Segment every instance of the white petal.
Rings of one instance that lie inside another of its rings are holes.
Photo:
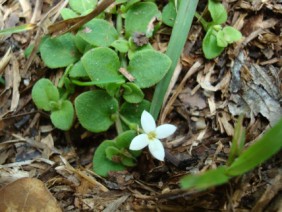
[[[158,139],[162,139],[168,137],[173,134],[176,130],[177,128],[173,125],[169,124],[166,124],[158,126],[155,132],[156,132],[156,136]]]
[[[148,136],[145,134],[141,134],[133,138],[133,140],[131,141],[129,149],[132,150],[140,150],[147,146],[149,142]]]
[[[142,112],[141,119],[141,123],[142,129],[143,129],[145,133],[149,133],[155,130],[156,128],[156,124],[154,119],[152,115],[146,111],[145,110]]]
[[[150,153],[157,159],[161,161],[165,161],[164,160],[165,153],[163,145],[160,140],[156,139],[152,140],[154,141],[150,141],[148,146],[149,148]]]

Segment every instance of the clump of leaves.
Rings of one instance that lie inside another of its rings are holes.
[[[36,106],[40,109],[51,112],[51,120],[54,125],[58,128],[62,130],[69,130],[71,127],[73,122],[74,116],[74,111],[72,103],[68,100],[64,99],[64,97],[60,97],[59,91],[57,87],[53,85],[53,83],[48,79],[41,79],[41,80],[37,82],[34,86],[32,90],[32,98]]]
[[[240,40],[242,36],[240,32],[236,29],[230,26],[222,26],[227,20],[227,12],[224,6],[219,1],[215,0],[208,0],[208,10],[210,14],[212,21],[208,22],[205,20],[197,13],[195,15],[201,22],[206,32],[206,34],[203,40],[202,45],[204,56],[208,59],[212,59],[220,55],[224,49],[226,47],[236,41]],[[169,26],[173,26],[177,12],[177,5],[175,0],[170,0],[168,4],[163,8],[163,22]]]
[[[154,86],[165,76],[172,62],[168,56],[153,49],[148,41],[160,24],[161,14],[155,2],[125,1],[116,1],[115,7],[104,12],[116,17],[116,27],[110,22],[103,19],[106,15],[102,14],[87,23],[75,34],[68,33],[58,37],[45,37],[40,45],[39,51],[44,62],[50,68],[67,68],[57,87],[49,79],[41,79],[33,86],[32,97],[36,105],[40,109],[51,112],[51,120],[55,127],[64,130],[70,130],[75,116],[79,122],[86,130],[96,133],[105,132],[115,125],[118,135],[116,139],[103,141],[95,153],[93,161],[95,171],[105,177],[109,171],[121,170],[135,165],[139,151],[133,151],[129,150],[130,141],[136,136],[140,122],[141,113],[145,110],[149,110],[150,102],[146,100],[142,89]],[[88,13],[96,5],[97,1],[74,0],[69,3],[70,8],[62,9],[62,18],[67,19],[77,17]],[[82,93],[73,95],[80,86],[88,87]],[[74,99],[73,102],[67,99]]]
[[[204,54],[207,59],[212,59],[216,57],[221,54],[225,47],[229,46],[228,45],[241,39],[242,36],[240,32],[236,29],[230,26],[226,26],[222,27],[221,25],[225,23],[227,20],[227,12],[223,5],[219,2],[214,0],[209,0],[208,3],[208,9],[210,13],[212,20],[211,22],[206,22],[203,18],[198,16],[206,31],[206,34],[203,40],[202,46]]]

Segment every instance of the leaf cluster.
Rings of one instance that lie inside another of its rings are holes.
[[[212,21],[208,22],[202,17],[197,13],[195,15],[199,20],[202,24],[206,32],[206,34],[203,40],[202,45],[204,56],[208,59],[212,59],[220,55],[224,49],[226,47],[236,41],[240,40],[242,36],[240,32],[236,29],[230,26],[226,26],[222,27],[222,26],[227,20],[227,12],[223,4],[216,0],[208,0],[208,10],[210,14]],[[172,27],[174,24],[178,9],[176,3],[179,1],[170,0],[168,4],[163,8],[163,22],[167,25]]]
[[[171,64],[170,58],[152,47],[149,40],[161,23],[161,13],[154,1],[145,1],[135,0],[123,1],[116,1],[115,6],[107,10],[86,24],[75,34],[68,33],[55,38],[46,36],[40,45],[39,52],[46,66],[53,69],[65,67],[65,71],[57,87],[48,79],[40,79],[34,86],[32,92],[32,99],[38,108],[46,111],[51,112],[51,120],[55,127],[64,130],[70,130],[75,116],[83,128],[94,133],[105,132],[114,125],[119,135],[116,139],[102,142],[94,155],[94,168],[97,173],[104,176],[109,171],[134,166],[136,162],[137,155],[128,149],[133,133],[137,131],[142,111],[150,109],[150,102],[144,99],[145,95],[143,89],[156,85],[165,75],[169,69]],[[89,13],[97,4],[97,0],[69,0],[69,7],[62,10],[61,14],[64,19],[74,18]],[[82,93],[77,93],[77,87],[86,87]],[[105,19],[110,16],[115,19],[115,24]],[[100,170],[99,166],[101,166],[106,172]]]

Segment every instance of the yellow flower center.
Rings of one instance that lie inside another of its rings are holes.
[[[149,139],[150,140],[154,140],[156,138],[156,134],[153,130],[152,132],[150,132],[147,134]]]

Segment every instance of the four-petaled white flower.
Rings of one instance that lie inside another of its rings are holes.
[[[165,153],[164,148],[162,142],[158,139],[162,139],[168,137],[173,134],[176,130],[176,128],[174,125],[168,124],[161,125],[157,127],[154,119],[151,114],[144,110],[141,116],[141,124],[142,128],[144,131],[144,133],[137,136],[132,140],[129,149],[132,150],[140,150],[148,146],[149,148],[150,153],[157,159],[161,161],[164,161]]]

